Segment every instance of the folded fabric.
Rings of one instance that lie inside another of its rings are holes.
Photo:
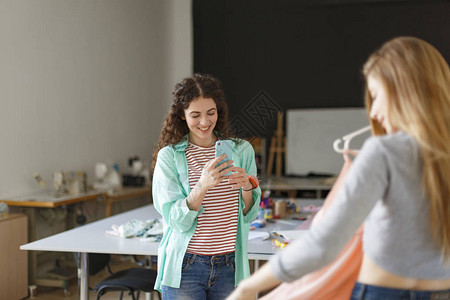
[[[361,226],[352,238],[341,251],[337,258],[333,262],[319,270],[306,275],[295,281],[290,283],[283,283],[272,291],[260,299],[268,300],[271,299],[305,300],[309,299],[318,300],[332,300],[349,299],[354,285],[357,279],[361,265],[363,256],[362,245],[362,240],[363,226]],[[318,223],[324,216],[329,206],[334,199],[337,192],[347,172],[351,165],[351,161],[347,159],[336,182],[327,197],[323,207],[312,220],[312,226]],[[310,224],[305,224],[302,229],[307,229]]]
[[[307,212],[315,212],[319,211],[322,207],[321,206],[309,205],[308,206],[304,206],[300,208],[300,211]]]
[[[257,228],[261,228],[265,227],[266,223],[265,219],[257,219],[253,221],[250,224],[250,230],[253,230]]]
[[[259,231],[250,231],[249,233],[248,240],[256,240],[260,239],[261,240],[265,240],[269,238],[270,237],[270,233],[269,232]]]
[[[152,219],[144,221],[135,219],[133,219],[121,225],[112,225],[112,230],[106,231],[106,233],[112,235],[120,237],[129,238],[139,238],[143,241],[160,241],[162,236],[163,231],[163,227],[161,219]]]

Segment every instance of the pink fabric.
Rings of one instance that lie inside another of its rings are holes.
[[[333,262],[319,270],[308,274],[291,283],[283,283],[268,294],[259,299],[265,300],[274,299],[304,300],[308,299],[321,300],[340,300],[349,299],[354,285],[359,273],[363,255],[362,246],[362,242],[363,224]],[[337,180],[325,201],[323,208],[317,213],[312,222],[313,225],[318,222],[325,215],[328,208],[334,199],[337,192],[352,162],[348,159],[345,163]]]

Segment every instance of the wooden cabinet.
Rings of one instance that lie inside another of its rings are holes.
[[[0,299],[21,299],[28,296],[28,253],[19,249],[20,245],[26,244],[28,241],[27,234],[28,230],[27,225],[27,217],[23,214],[11,214],[8,216],[0,219]]]

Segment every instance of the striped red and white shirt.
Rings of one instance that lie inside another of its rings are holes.
[[[235,246],[237,229],[238,215],[239,189],[233,189],[227,179],[223,179],[218,185],[208,190],[202,203],[204,212],[197,217],[197,225],[196,230],[187,247],[187,252],[202,255],[216,255],[233,252],[235,251]],[[189,181],[191,189],[194,187],[200,178],[204,165],[210,160],[215,158],[215,147],[202,147],[189,143],[185,150],[188,168]]]

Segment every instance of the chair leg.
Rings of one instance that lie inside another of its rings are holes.
[[[161,300],[161,296],[159,291],[155,290],[151,292],[150,293],[150,299],[153,300],[154,298],[154,294],[158,295],[157,296],[157,299]]]
[[[123,291],[121,291],[120,294],[119,300],[122,300],[123,296]]]

